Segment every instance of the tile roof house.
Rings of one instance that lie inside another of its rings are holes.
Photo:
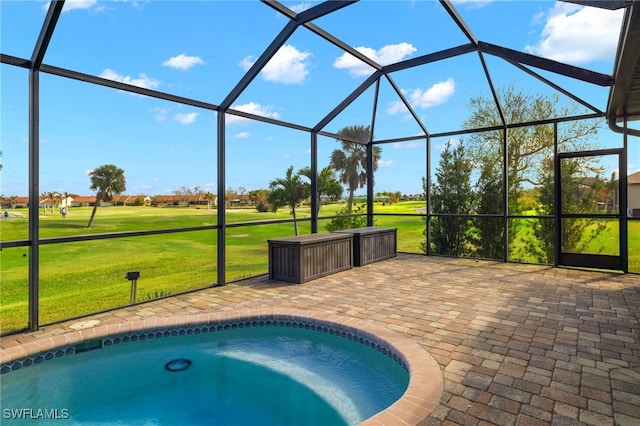
[[[632,174],[628,175],[627,185],[628,203],[628,209],[632,217],[640,217],[640,171],[639,171]]]

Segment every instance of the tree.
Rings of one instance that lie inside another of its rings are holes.
[[[471,219],[454,215],[463,215],[472,213],[474,202],[474,195],[470,181],[472,169],[472,164],[465,151],[464,146],[461,141],[454,149],[450,139],[446,144],[441,156],[435,175],[436,181],[432,184],[431,195],[432,213],[446,215],[448,216],[436,216],[433,220],[431,240],[433,250],[438,254],[456,256],[462,256],[470,253],[471,231]]]
[[[569,253],[580,253],[585,251],[589,246],[607,226],[605,221],[586,217],[588,218],[562,218],[561,230],[555,229],[553,220],[539,220],[534,227],[534,232],[540,243],[540,249],[536,253],[537,261],[545,263],[553,263],[555,258],[554,254],[554,232],[561,232],[562,251]],[[561,212],[575,214],[593,213],[596,204],[600,199],[598,190],[601,183],[598,178],[592,180],[590,187],[586,188],[582,164],[578,159],[565,159],[562,164],[561,171]],[[543,183],[540,193],[540,206],[537,214],[546,215],[553,215],[556,209],[554,196],[555,190],[553,173],[551,167],[545,167],[546,173],[543,177]]]
[[[503,203],[503,187],[502,170],[491,164],[483,164],[482,171],[477,183],[477,187],[478,213],[487,214],[501,214],[504,212]],[[480,257],[494,259],[503,259],[504,245],[503,241],[504,229],[502,218],[496,217],[477,217],[475,221],[475,225],[477,232],[477,238],[475,242],[477,247],[477,252]]]
[[[289,207],[294,220],[294,225],[295,235],[298,235],[298,228],[296,220],[296,208],[298,204],[308,198],[309,194],[309,185],[302,181],[299,173],[293,174],[294,167],[290,166],[287,170],[284,178],[279,178],[270,182],[269,187],[271,192],[268,198],[274,212],[280,207],[285,205]]]
[[[87,228],[91,228],[97,208],[101,201],[111,201],[114,195],[118,195],[126,190],[126,183],[124,171],[112,164],[107,164],[99,167],[90,172],[90,176],[91,184],[90,188],[92,191],[96,191],[96,199]]]
[[[359,215],[365,212],[366,204],[355,204],[352,211],[348,210],[347,206],[337,210],[336,215],[330,222],[325,225],[325,229],[330,232],[347,229],[352,229],[366,227],[367,225],[367,217]]]
[[[207,200],[207,206],[210,211],[215,203],[216,202],[214,202],[216,198],[214,194],[209,191],[207,191],[204,195],[204,199]]]
[[[229,186],[225,192],[225,204],[226,206],[230,206],[232,204],[232,200],[236,199],[239,200],[239,196],[238,192],[231,187],[230,188]]]
[[[349,196],[347,206],[348,212],[352,211],[354,195],[355,191],[367,184],[367,172],[366,168],[367,158],[367,148],[366,144],[370,143],[371,137],[371,131],[369,126],[356,125],[352,126],[348,126],[338,131],[337,136],[347,138],[350,140],[340,139],[337,140],[341,143],[341,149],[336,149],[332,152],[330,160],[330,165],[339,175],[341,183],[346,184],[349,192]],[[381,154],[381,149],[377,146],[373,146],[373,171],[377,170]],[[351,140],[355,140],[362,143],[352,142]]]
[[[71,193],[67,191],[65,191],[60,195],[62,195],[61,208],[64,207],[68,213],[70,205],[69,204],[69,200],[71,199],[72,200],[78,197],[78,194]]]
[[[50,206],[52,215],[54,212],[56,203],[60,195],[58,192],[54,191],[50,191],[42,194],[43,197],[49,199],[51,203]],[[43,208],[44,212],[45,214],[46,212],[46,203],[45,203]]]
[[[526,187],[543,185],[553,168],[553,162],[547,160],[553,157],[554,139],[554,126],[550,124],[542,124],[534,126],[525,126],[508,129],[507,163],[508,181],[507,193],[508,197],[507,214],[522,214],[521,196]],[[566,116],[577,115],[578,111],[576,106],[560,106],[558,95],[533,95],[510,86],[499,90],[498,94],[506,122],[511,123],[532,122],[549,119],[556,116]],[[478,169],[491,166],[501,170],[503,163],[503,145],[504,131],[496,130],[470,134],[467,146],[470,157],[474,158]],[[595,120],[579,120],[564,123],[558,127],[558,150],[562,152],[594,149],[589,139],[597,135],[599,127]],[[470,100],[471,115],[463,124],[463,128],[472,129],[500,126],[503,124],[492,97],[479,96]],[[520,221],[512,219],[509,223],[509,243],[511,244],[518,234]],[[593,165],[586,159],[582,164],[582,168],[586,169]],[[552,243],[551,240],[542,244]]]
[[[507,155],[509,179],[509,197],[516,198],[524,183],[535,185],[540,184],[540,166],[553,150],[553,125],[543,125],[518,127],[508,129],[508,146]],[[558,107],[560,101],[558,95],[531,95],[522,90],[518,91],[513,87],[508,87],[499,91],[499,97],[507,123],[530,122],[549,119],[555,116],[564,116],[577,115],[577,107]],[[561,152],[586,150],[593,147],[588,139],[598,134],[599,127],[596,121],[592,120],[569,121],[558,129],[558,147]],[[502,150],[503,134],[502,130],[470,134],[467,146],[470,156],[483,163],[502,164]],[[480,96],[470,100],[471,116],[463,123],[463,127],[469,129],[498,126],[503,124],[497,111],[493,99]]]
[[[400,191],[395,191],[397,192],[389,192],[388,194],[391,203],[396,203],[400,201],[402,195]]]
[[[253,190],[249,192],[249,199],[255,204],[257,212],[267,212],[272,209],[271,203],[270,205],[269,200],[270,191],[266,189],[259,189],[257,190]]]
[[[316,182],[317,196],[317,215],[319,213],[322,202],[322,196],[326,196],[330,199],[338,199],[342,196],[343,188],[339,181],[335,178],[335,173],[331,166],[325,167],[318,173]],[[307,178],[311,181],[311,170],[309,167],[300,168],[299,174]]]

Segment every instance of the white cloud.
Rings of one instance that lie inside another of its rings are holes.
[[[405,105],[401,100],[397,100],[389,104],[389,105],[386,110],[389,115],[395,115],[409,110],[407,108]]]
[[[382,66],[398,62],[417,51],[413,45],[404,42],[399,44],[387,45],[376,51],[375,49],[367,47],[357,47],[356,50]],[[357,77],[370,75],[373,71],[371,67],[350,54],[346,52],[335,59],[333,66],[339,69],[348,69],[350,74]]]
[[[156,108],[152,110],[156,113],[155,117],[156,121],[157,121],[161,122],[166,120],[167,116],[167,115],[171,110],[171,108]]]
[[[238,133],[233,137],[240,139],[245,139],[250,137],[250,132],[246,131]]]
[[[446,143],[449,142],[450,144],[450,149],[453,149],[457,147],[461,142],[461,140],[457,138],[449,138],[445,143],[435,144],[434,147],[437,152],[443,152],[446,146]]]
[[[172,57],[162,63],[163,67],[164,66],[170,67],[182,70],[186,70],[196,65],[200,65],[205,64],[201,57],[197,56],[189,56],[182,52],[182,54]]]
[[[123,83],[143,88],[150,89],[154,89],[160,86],[160,82],[157,80],[149,77],[143,73],[139,73],[138,78],[134,78],[127,76],[119,75],[117,72],[110,69],[105,69],[99,76],[99,77]]]
[[[310,52],[301,52],[291,45],[283,45],[263,68],[260,74],[264,80],[288,84],[298,84],[302,83],[308,74],[311,63],[309,60],[312,55]],[[255,56],[247,56],[241,60],[239,64],[246,72],[255,62]]]
[[[393,160],[386,161],[384,160],[379,160],[378,163],[378,167],[388,167],[394,165],[396,162]]]
[[[420,108],[424,109],[444,103],[455,93],[455,82],[451,77],[446,80],[435,84],[426,90],[418,89],[403,90],[403,94],[407,97],[410,104],[415,108]],[[406,106],[399,100],[390,104],[387,109],[387,114],[394,115],[406,111]]]
[[[469,9],[478,9],[483,7],[491,3],[496,0],[452,0],[452,3],[454,3],[454,5],[464,6]]]
[[[172,118],[176,121],[182,124],[189,124],[194,123],[198,115],[198,113],[193,112],[191,113],[178,113]]]
[[[97,4],[97,0],[66,0],[63,9],[63,11],[70,11],[74,9],[88,9],[96,5]]]
[[[94,10],[99,11],[104,9],[104,6],[99,6],[97,0],[66,0],[62,12],[67,12],[73,10],[84,10],[93,8]],[[45,12],[48,10],[51,3],[51,1],[47,1],[42,7]]]
[[[419,141],[411,141],[407,142],[395,142],[392,144],[393,148],[400,149],[406,149],[421,148],[425,146],[425,142]]]
[[[573,4],[556,2],[555,6],[548,11],[546,18],[546,22],[537,44],[524,46],[527,52],[558,61],[576,64],[585,63],[596,60],[613,60],[615,54],[620,31],[620,26],[624,10],[609,11],[591,7],[583,7]]]
[[[246,104],[240,105],[235,105],[231,107],[231,109],[248,113],[268,118],[279,119],[280,115],[274,111],[272,106],[264,106],[255,102],[251,102]],[[229,114],[226,114],[226,120],[227,124],[235,123],[240,124],[247,124],[251,121],[248,119]]]
[[[311,8],[314,5],[310,2],[302,2],[288,6],[291,10],[297,13],[301,13],[301,12]]]
[[[242,59],[238,65],[245,71],[248,71],[255,62],[255,57],[251,55]]]

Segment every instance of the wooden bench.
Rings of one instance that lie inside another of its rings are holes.
[[[397,256],[397,228],[369,227],[365,227],[336,231],[333,233],[348,234],[353,235],[354,261],[354,266],[361,266],[385,259]]]
[[[353,235],[349,234],[329,233],[316,233],[268,240],[269,252],[269,278],[279,280],[297,283],[301,283],[334,273],[353,268]]]

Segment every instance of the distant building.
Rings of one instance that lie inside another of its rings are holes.
[[[629,211],[633,217],[640,217],[640,170],[628,176],[627,182],[628,186],[628,205]]]

